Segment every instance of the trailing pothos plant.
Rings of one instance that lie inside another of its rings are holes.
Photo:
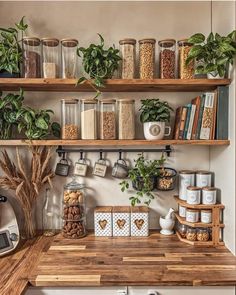
[[[79,57],[82,57],[82,63],[85,73],[87,73],[92,81],[90,81],[84,76],[79,79],[77,84],[85,83],[83,82],[88,81],[92,87],[96,92],[96,97],[100,96],[100,92],[97,88],[105,87],[104,83],[104,79],[110,79],[118,68],[121,58],[119,55],[119,50],[115,48],[115,46],[107,48],[109,49],[104,48],[104,39],[99,33],[98,35],[100,39],[100,44],[90,44],[88,48],[81,47],[77,49],[77,53]]]
[[[159,160],[148,160],[144,158],[143,154],[140,154],[137,160],[134,160],[135,164],[133,168],[129,170],[128,177],[132,183],[133,187],[136,191],[135,195],[130,197],[131,205],[134,206],[143,202],[145,205],[149,206],[151,202],[155,197],[152,192],[154,188],[155,182],[155,177],[159,175],[160,171],[158,168],[162,167],[166,159],[162,156]],[[120,183],[122,193],[128,190],[130,186],[129,181],[125,180]]]
[[[207,38],[201,33],[194,34],[187,40],[194,45],[189,52],[186,62],[187,66],[192,60],[196,60],[198,64],[195,70],[196,74],[206,74],[210,73],[214,76],[218,75],[222,77],[224,76],[229,65],[229,64],[233,65],[234,58],[236,54],[236,32],[235,30],[226,36],[222,36],[217,33],[216,34],[210,33]]]
[[[20,73],[20,62],[21,64],[23,58],[21,46],[21,42],[23,38],[23,34],[26,30],[28,26],[28,25],[24,23],[24,18],[23,16],[19,23],[15,24],[15,27],[4,28],[0,28],[0,72],[6,71],[12,74],[16,74]]]

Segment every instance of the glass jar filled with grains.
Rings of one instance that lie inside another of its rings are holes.
[[[196,241],[197,239],[197,230],[195,228],[189,227],[188,228],[186,234],[186,239],[190,241]]]
[[[140,79],[152,79],[154,78],[155,70],[155,46],[156,40],[154,39],[146,39],[148,38],[140,40],[139,41],[139,71]]]
[[[81,102],[81,138],[84,139],[97,139],[97,102],[96,100],[88,99],[82,99]]]
[[[136,57],[136,40],[134,39],[124,39],[119,41],[120,47],[121,59],[122,57],[121,64],[121,75],[120,75],[122,79],[133,79],[135,76],[135,67],[136,61],[135,63]]]
[[[160,49],[159,67],[160,77],[162,79],[174,79],[175,77],[175,49],[176,41],[173,39],[165,39],[167,40],[162,40],[158,42]]]
[[[100,139],[116,139],[116,100],[112,99],[102,99],[104,100],[100,100]]]
[[[183,39],[178,41],[179,59],[179,78],[182,79],[193,79],[194,77],[194,61],[192,61],[187,65],[186,66],[186,62],[188,55],[188,54],[192,47],[192,44],[187,41],[187,39]]]
[[[135,139],[135,101],[131,99],[121,99],[119,100],[118,101],[118,127],[119,139]]]
[[[42,42],[43,56],[43,77],[46,78],[58,78],[59,76],[59,40],[55,38],[44,38],[40,41]]]
[[[61,117],[62,135],[62,139],[78,139],[79,135],[79,107],[78,100],[76,99],[62,99],[61,102]]]
[[[41,76],[41,52],[40,39],[33,37],[24,37],[23,40],[23,55],[24,57],[23,62],[24,74],[24,78],[40,78]]]
[[[66,78],[70,79],[72,78],[76,78],[76,74],[77,58],[77,50],[78,40],[74,39],[63,39],[61,40],[62,50],[62,78]]]
[[[210,235],[208,229],[206,228],[198,228],[197,231],[197,240],[200,241],[204,242],[209,240],[210,239]]]

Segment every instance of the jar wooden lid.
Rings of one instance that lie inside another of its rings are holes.
[[[215,187],[211,187],[207,186],[209,187],[203,187],[202,190],[207,191],[216,191],[216,188]]]
[[[156,44],[154,43],[156,43],[156,39],[152,38],[147,38],[139,40],[139,44],[148,43]]]
[[[72,103],[70,104],[78,103],[79,100],[77,99],[70,98],[68,99],[61,99],[61,102],[63,102],[67,104],[69,104]]]
[[[36,37],[23,37],[23,44],[31,46],[39,46],[40,44],[40,39]]]
[[[195,171],[191,170],[183,170],[179,171],[179,174],[195,174]]]
[[[130,213],[130,207],[128,206],[117,206],[113,207],[113,213]]]
[[[174,39],[163,39],[165,40],[160,40],[158,43],[160,47],[171,47],[176,44],[176,40]]]
[[[97,104],[97,100],[83,98],[83,99],[80,100],[85,104]]]
[[[127,39],[123,39],[119,41],[119,43],[120,45],[129,44],[135,45],[136,44],[136,40],[131,38],[125,38]]]
[[[196,172],[196,174],[205,175],[210,175],[211,173],[212,172],[201,170],[200,170]]]
[[[116,103],[116,100],[114,99],[102,99],[99,101],[103,104],[112,104]]]
[[[201,210],[201,212],[210,213],[213,211],[209,210],[203,209],[205,210]]]
[[[188,185],[187,190],[197,191],[202,189],[201,188],[196,186],[189,186]]]
[[[122,102],[129,103],[133,103],[136,101],[133,99],[117,99],[117,102]]]
[[[73,39],[65,38],[61,40],[61,44],[65,47],[76,47],[78,45],[78,41],[77,39]]]
[[[182,40],[178,40],[178,42],[177,42],[179,46],[193,46],[193,44],[189,42],[188,43],[188,39],[180,39]]]
[[[55,47],[59,45],[59,40],[56,38],[42,38],[41,41],[43,45],[51,47]]]
[[[186,212],[190,212],[199,213],[199,210],[195,209],[186,209]]]
[[[134,213],[148,213],[149,212],[149,208],[145,206],[135,206],[131,207],[131,212]]]
[[[99,212],[104,213],[111,213],[112,211],[112,206],[99,206],[95,208],[94,211],[94,212],[99,213]]]

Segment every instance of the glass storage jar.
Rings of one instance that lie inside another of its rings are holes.
[[[196,186],[188,186],[187,189],[187,203],[193,205],[197,205],[201,203],[201,188],[200,188]]]
[[[97,139],[97,101],[95,100],[82,99],[81,102],[81,138],[84,139]]]
[[[143,40],[139,40],[139,71],[140,79],[152,79],[154,78],[155,68],[155,46],[156,40],[154,39],[141,39]]]
[[[203,188],[203,187],[207,187],[209,186],[210,188],[212,181],[212,173],[208,171],[197,171],[196,176],[196,184],[197,186]]]
[[[187,230],[188,230],[188,226],[183,224],[179,224],[177,229],[179,233],[182,238],[186,238]]]
[[[57,214],[56,209],[57,207],[55,203],[54,204],[53,196],[49,188],[47,188],[46,191],[45,200],[43,208],[43,235],[46,236],[54,236],[56,233]]]
[[[190,208],[186,209],[186,221],[189,222],[195,223],[199,221],[199,215],[200,211],[195,209],[188,209]]]
[[[190,186],[194,186],[195,184],[195,172],[190,170],[183,170],[179,171],[179,198],[182,200],[186,201],[187,197],[187,187]]]
[[[46,78],[58,78],[59,76],[59,40],[55,38],[44,38],[40,41],[42,41],[43,57],[43,77]]]
[[[135,101],[131,99],[121,99],[119,100],[118,101],[118,118],[119,124],[118,122],[119,139],[135,139]]]
[[[217,190],[216,188],[207,186],[208,187],[203,187],[202,190],[202,204],[209,205],[211,205],[216,204]]]
[[[74,39],[63,39],[61,40],[62,60],[62,78],[73,79],[71,78],[76,78],[77,57],[77,50],[78,40]]]
[[[100,139],[116,139],[116,100],[112,99],[108,100],[109,99],[103,99],[105,100],[100,100]]]
[[[41,51],[40,40],[39,38],[31,37],[24,37],[23,40],[23,62],[24,78],[40,78],[41,76]]]
[[[136,53],[136,40],[134,39],[124,39],[119,41],[120,47],[120,52],[122,60],[121,61],[121,78],[124,79],[132,79],[135,77]]]
[[[160,48],[159,63],[159,68],[160,78],[163,79],[174,79],[175,77],[175,49],[176,41],[173,39],[167,39],[165,40],[160,40],[158,43]]]
[[[190,241],[196,241],[197,239],[197,230],[195,228],[189,227],[188,228],[186,234],[186,239]]]
[[[210,238],[209,230],[206,228],[198,228],[197,231],[197,240],[200,241],[205,242],[209,240]]]
[[[182,79],[193,79],[194,77],[194,61],[191,61],[187,66],[186,64],[186,60],[188,56],[188,54],[192,47],[192,44],[188,42],[188,39],[178,40],[179,59],[179,78]]]
[[[201,210],[201,222],[204,223],[208,224],[212,222],[212,211],[210,210]]]
[[[62,138],[63,139],[71,139],[71,140],[80,138],[79,137],[79,108],[78,99],[62,99],[61,102],[61,124],[62,132],[61,130]]]

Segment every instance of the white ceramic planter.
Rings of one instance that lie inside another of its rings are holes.
[[[146,140],[160,140],[164,138],[165,136],[169,136],[171,132],[171,128],[169,126],[165,126],[165,122],[145,122],[143,126],[144,126],[144,136]],[[167,132],[165,131],[168,130]]]
[[[207,78],[210,79],[223,79],[224,77],[225,76],[220,76],[218,73],[217,76],[215,72],[210,72],[212,73],[207,73]]]

